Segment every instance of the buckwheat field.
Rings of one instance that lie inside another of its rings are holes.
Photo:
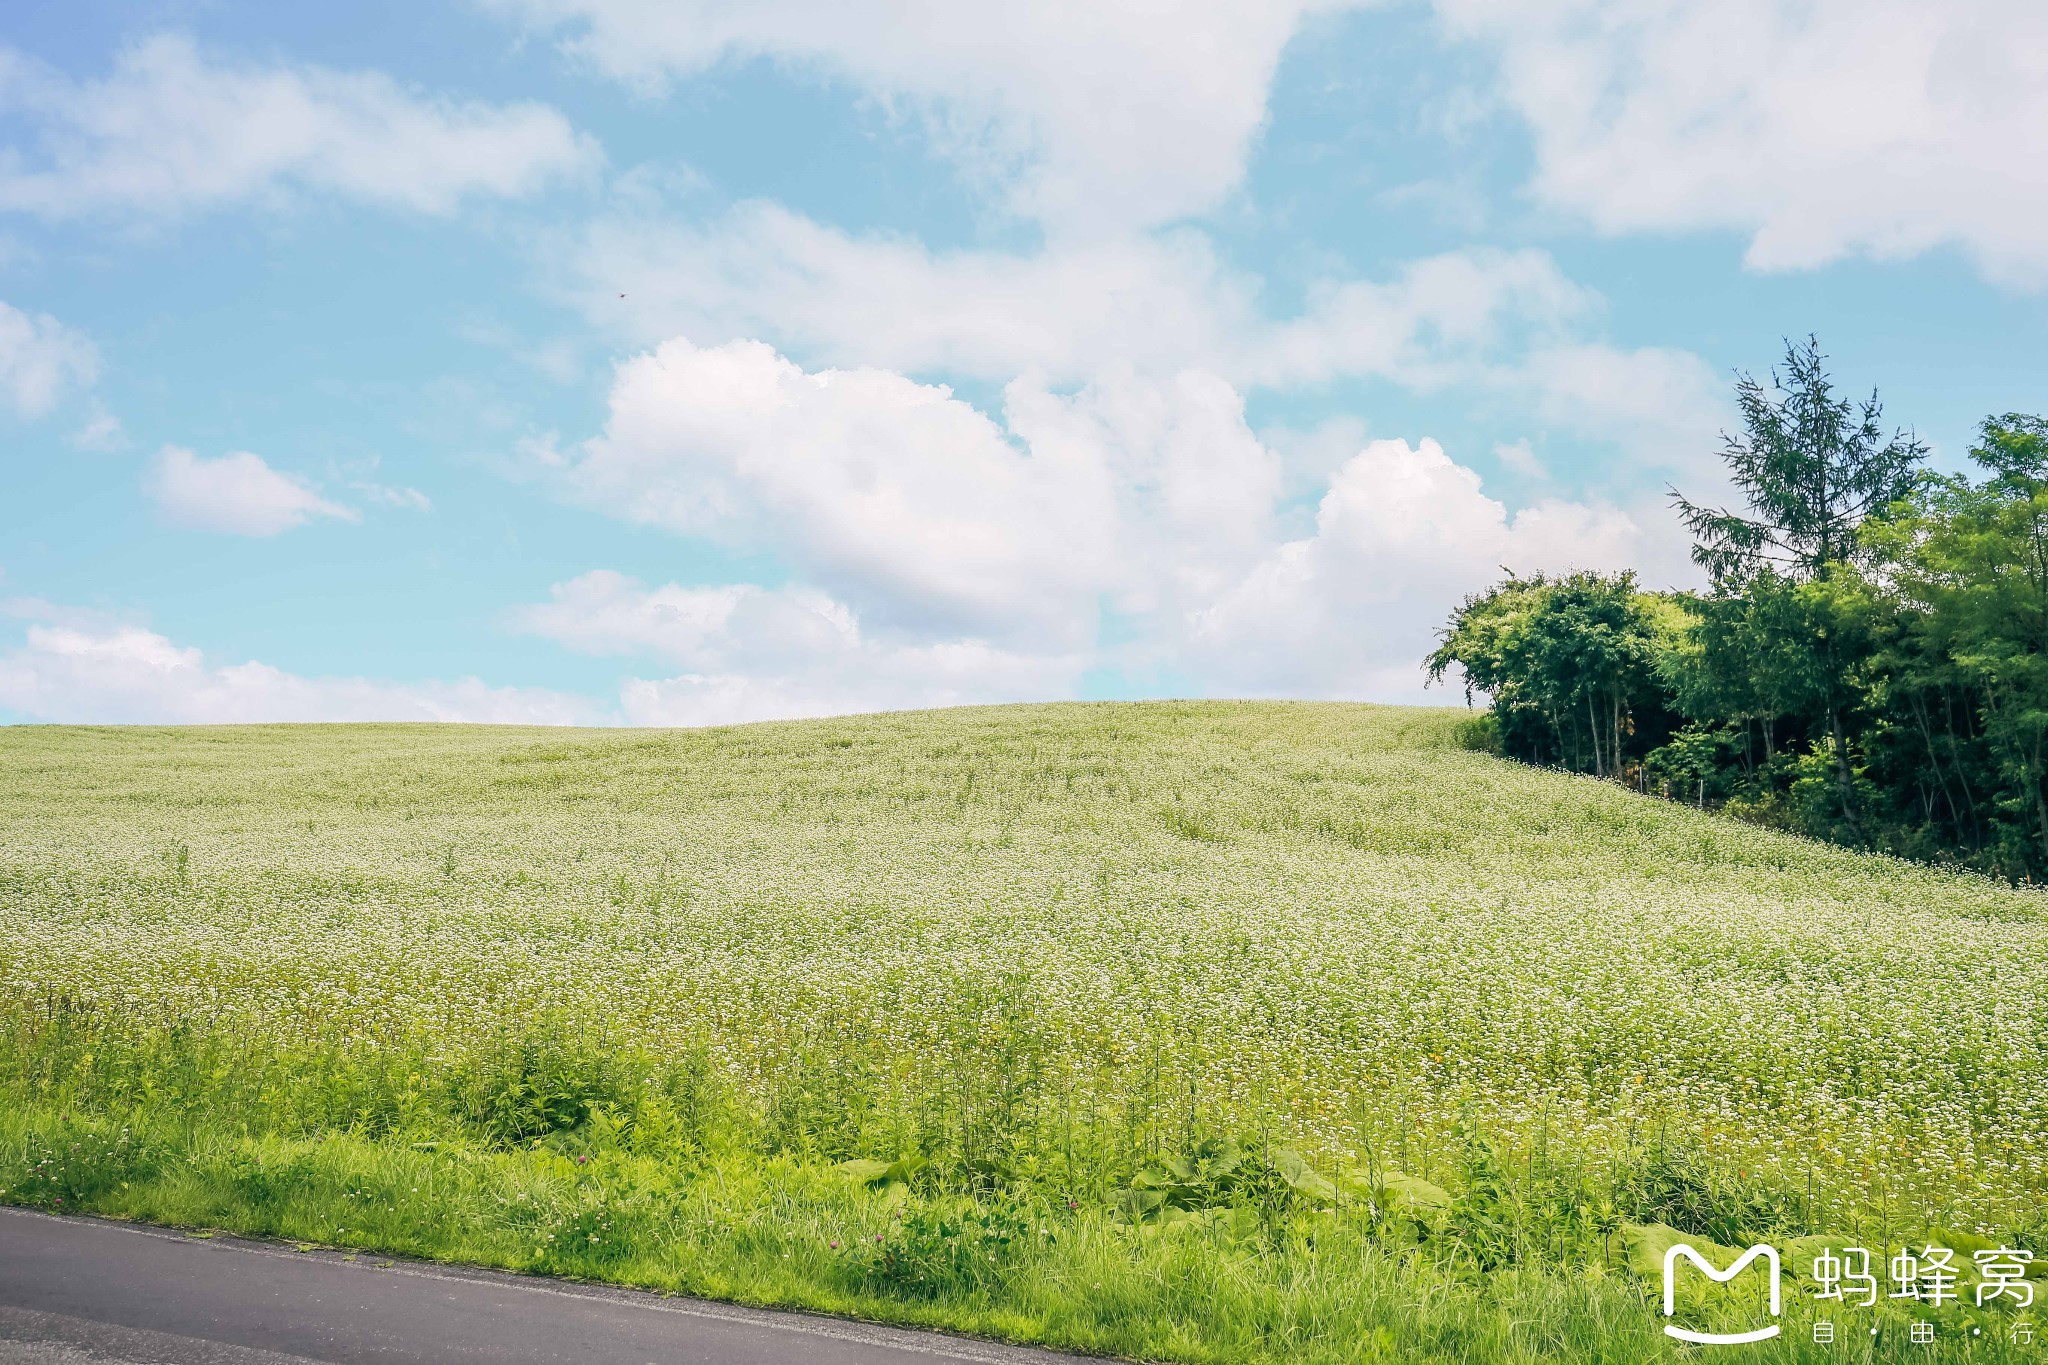
[[[1009,707],[659,733],[376,726],[0,731],[0,1199],[598,1277],[1167,1359],[1632,1359],[1664,1349],[1625,1251],[1631,1227],[1660,1222],[1724,1241],[1825,1232],[2041,1239],[2048,1184],[2048,920],[2038,893],[1781,836],[1596,782],[1515,766],[1459,747],[1464,712],[1322,704],[1205,703]]]

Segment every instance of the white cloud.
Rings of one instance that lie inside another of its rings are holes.
[[[0,709],[30,720],[62,722],[192,724],[298,721],[430,721],[521,724],[575,724],[606,718],[582,700],[538,689],[492,688],[474,679],[451,683],[395,684],[356,678],[308,678],[256,662],[214,667],[198,651],[137,625],[56,613],[56,619],[28,625],[22,644],[0,655]]]
[[[2048,68],[2048,6],[2029,0],[1436,0],[1452,32],[1488,41],[1501,52],[1505,97],[1528,121],[1536,140],[1535,192],[1549,203],[1584,214],[1602,231],[1723,228],[1750,234],[1749,262],[1760,269],[1806,268],[1851,255],[1898,259],[1949,243],[1963,248],[1992,275],[2024,283],[2048,283]]]
[[[1149,376],[1205,371],[1243,391],[1294,391],[1349,379],[1381,379],[1425,394],[1460,390],[1539,418],[1553,430],[1625,453],[1621,484],[1652,473],[1699,480],[1731,412],[1725,385],[1697,355],[1670,347],[1621,348],[1589,337],[1604,308],[1599,296],[1575,284],[1541,251],[1466,250],[1410,261],[1382,280],[1330,278],[1311,287],[1293,317],[1269,317],[1261,279],[1226,266],[1205,234],[1184,230],[1015,253],[992,250],[936,252],[903,237],[849,235],[771,204],[750,203],[701,228],[653,215],[603,217],[568,255],[587,315],[642,343],[675,336],[708,348],[735,336],[760,336],[808,365],[1009,381],[1069,385],[1124,371]],[[1293,487],[1306,474],[1314,485],[1350,452],[1324,442],[1315,454],[1284,430]]]
[[[235,452],[210,461],[177,446],[164,446],[152,466],[147,484],[161,516],[172,524],[189,528],[256,537],[272,536],[320,516],[355,521],[355,511],[325,499],[299,479],[272,469],[261,457],[249,452]]]
[[[1259,439],[1282,459],[1284,494],[1290,497],[1321,494],[1338,468],[1361,449],[1369,439],[1367,423],[1354,415],[1341,413],[1304,428],[1277,423],[1260,429]]]
[[[72,437],[73,444],[82,449],[103,452],[117,450],[126,445],[127,439],[123,424],[117,416],[96,406],[85,423]]]
[[[998,651],[976,642],[859,655],[838,661],[858,671],[836,672],[822,667],[781,675],[737,674],[686,674],[664,679],[628,679],[621,687],[620,705],[627,724],[645,726],[706,726],[758,721],[1038,700],[1069,696],[1079,668]]]
[[[525,607],[515,617],[520,628],[589,655],[648,655],[699,670],[719,673],[751,663],[842,652],[860,645],[860,631],[851,609],[821,593],[800,587],[771,589],[749,584],[685,587],[672,584],[650,590],[636,580],[611,571],[596,570],[552,587],[550,602]]]
[[[1642,521],[1607,503],[1546,499],[1512,514],[1433,441],[1355,445],[1321,492],[1313,534],[1288,541],[1278,512],[1288,489],[1281,458],[1247,429],[1238,392],[1216,375],[1190,370],[1163,380],[1117,369],[1070,393],[1022,379],[1008,386],[1001,424],[946,391],[879,370],[805,372],[757,341],[701,350],[675,341],[621,366],[604,435],[553,461],[566,490],[623,518],[724,537],[793,565],[798,584],[774,590],[744,585],[646,587],[612,574],[586,574],[520,615],[521,625],[587,653],[652,655],[690,670],[682,681],[624,693],[628,714],[648,714],[652,696],[689,699],[668,715],[723,716],[740,707],[932,705],[937,697],[993,699],[1071,682],[1085,663],[1184,671],[1209,690],[1415,698],[1434,628],[1459,599],[1511,569],[1622,568],[1643,549]],[[1118,638],[1105,642],[1102,623],[1115,616]]]
[[[20,114],[36,129],[37,153],[0,152],[0,208],[60,219],[107,213],[170,213],[294,189],[330,192],[424,213],[447,213],[469,196],[523,196],[595,166],[601,158],[593,141],[576,133],[558,112],[537,104],[492,105],[421,96],[380,73],[212,62],[185,38],[159,35],[122,52],[106,80],[78,82],[17,52],[0,48],[0,111]]]
[[[973,638],[887,640],[866,636],[850,607],[816,590],[800,587],[771,589],[749,584],[653,588],[613,572],[595,571],[552,588],[550,601],[527,608],[517,617],[521,627],[587,654],[651,656],[687,671],[661,679],[627,678],[621,689],[621,711],[629,724],[697,725],[866,711],[1038,699],[1070,694],[1084,665],[1083,655],[1038,655],[1005,650]]]
[[[1286,387],[1371,375],[1421,387],[1445,382],[1495,351],[1569,333],[1597,304],[1541,251],[1463,250],[1411,262],[1386,281],[1330,279],[1315,286],[1298,316],[1273,322],[1261,307],[1262,281],[1223,264],[1207,236],[1191,230],[1063,244],[1024,254],[983,249],[935,253],[915,241],[889,236],[852,236],[772,204],[749,203],[706,228],[689,227],[659,216],[615,215],[599,220],[573,251],[574,291],[593,320],[621,327],[643,345],[679,335],[703,346],[742,336],[761,336],[810,362],[845,367],[878,365],[914,374],[955,373],[1003,382],[1025,373],[1073,383],[1121,364],[1157,374],[1197,366],[1247,386]]]
[[[998,5],[934,3],[930,0],[759,0],[739,6],[710,0],[482,0],[543,29],[566,31],[568,48],[604,72],[648,90],[726,62],[764,57],[852,85],[886,104],[920,115],[936,149],[965,167],[970,177],[999,189],[1010,208],[1058,227],[1093,230],[1163,222],[1211,207],[1237,184],[1266,115],[1266,94],[1283,49],[1310,12],[1343,7],[1355,0],[1026,0]]]
[[[1420,661],[1433,645],[1433,631],[1464,596],[1510,571],[1628,568],[1638,552],[1642,531],[1628,515],[1607,504],[1544,500],[1513,513],[1483,492],[1478,474],[1452,461],[1435,441],[1424,439],[1417,447],[1400,440],[1376,440],[1340,468],[1320,502],[1313,534],[1278,546],[1257,568],[1193,619],[1185,660],[1217,691],[1263,694],[1360,696],[1385,700],[1418,700],[1423,677]]]
[[[1623,350],[1596,342],[1541,347],[1493,379],[1494,385],[1510,395],[1526,394],[1537,417],[1576,434],[1611,442],[1630,454],[1634,467],[1701,484],[1720,480],[1724,471],[1718,456],[1720,431],[1736,419],[1729,384],[1693,352],[1657,347]]]
[[[1117,366],[1071,394],[1056,393],[1035,382],[1018,380],[1006,389],[1006,420],[1013,435],[1030,449],[1034,460],[1051,459],[1061,468],[1096,472],[1075,484],[1107,493],[1107,506],[1095,510],[1066,505],[1032,531],[1081,562],[1105,566],[1109,605],[1124,614],[1175,615],[1208,598],[1255,562],[1274,533],[1276,503],[1283,490],[1283,463],[1247,428],[1241,395],[1219,376],[1193,369],[1155,380]],[[1107,535],[1099,546],[1082,537]]]
[[[1512,442],[1495,443],[1494,455],[1506,469],[1525,478],[1535,480],[1547,480],[1550,474],[1548,470],[1527,439],[1522,439]]]
[[[750,202],[703,228],[652,215],[615,214],[599,220],[571,253],[574,292],[590,317],[644,343],[677,336],[704,347],[738,336],[760,336],[809,364],[1008,381],[1021,374],[1050,384],[1074,384],[1126,369],[1145,375],[1208,371],[1241,389],[1294,390],[1346,379],[1377,378],[1429,393],[1460,386],[1523,405],[1552,427],[1625,450],[1638,468],[1676,469],[1712,451],[1729,411],[1723,382],[1693,353],[1669,348],[1623,349],[1587,337],[1603,301],[1566,278],[1547,252],[1473,249],[1413,260],[1382,280],[1329,278],[1310,288],[1293,317],[1269,317],[1262,280],[1224,264],[1208,237],[1190,229],[1019,252],[980,250],[936,252],[903,237],[849,235],[772,204]]]
[[[427,511],[432,509],[432,501],[424,492],[411,486],[393,485],[371,482],[353,482],[350,486],[357,492],[376,503],[405,510]]]
[[[756,341],[703,350],[676,341],[619,368],[606,432],[545,465],[564,491],[626,518],[729,539],[794,567],[790,584],[649,585],[603,570],[567,580],[512,623],[579,652],[656,663],[623,678],[614,711],[548,692],[296,676],[257,662],[222,666],[139,625],[15,604],[34,620],[21,647],[0,655],[0,709],[32,719],[187,721],[422,718],[690,724],[1075,695],[1088,669],[1171,670],[1208,692],[1415,699],[1433,629],[1458,599],[1510,568],[1616,567],[1642,549],[1641,521],[1606,504],[1549,499],[1512,513],[1434,442],[1374,441],[1341,461],[1321,493],[1312,532],[1290,537],[1279,514],[1290,489],[1281,456],[1247,428],[1239,392],[1216,374],[1192,370],[1161,378],[1117,368],[1070,392],[1022,379],[1009,385],[1000,422],[946,391],[882,370],[806,372]],[[210,478],[221,465],[167,449],[160,461]]]
[[[98,352],[87,338],[46,313],[31,315],[0,301],[0,401],[22,418],[35,418],[49,413],[69,392],[90,387],[98,373]]]
[[[1101,468],[1060,451],[1024,454],[993,421],[942,387],[920,385],[888,370],[804,371],[756,341],[699,350],[676,340],[619,367],[605,433],[582,448],[567,473],[578,496],[627,518],[732,540],[773,542],[806,570],[844,585],[862,611],[1002,629],[1025,622],[1049,627],[1085,609],[1107,574],[1109,492]]]
[[[1197,370],[1156,379],[1119,366],[1070,394],[1024,378],[1007,386],[1002,424],[939,387],[881,369],[805,371],[758,341],[701,349],[674,340],[619,367],[605,432],[563,459],[560,474],[572,495],[625,518],[748,545],[765,545],[848,600],[863,619],[888,630],[906,626],[1069,641],[1085,637],[1104,598],[1124,611],[1156,611],[1210,588],[1257,558],[1281,483],[1279,460],[1246,428],[1241,397],[1225,380]]]

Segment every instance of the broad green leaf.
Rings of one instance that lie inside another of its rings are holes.
[[[1274,1148],[1271,1154],[1271,1163],[1284,1181],[1297,1192],[1309,1198],[1321,1200],[1335,1200],[1338,1188],[1330,1180],[1314,1171],[1298,1153],[1288,1148]]]
[[[1379,1186],[1383,1200],[1388,1207],[1407,1210],[1426,1210],[1448,1207],[1453,1197],[1443,1188],[1423,1179],[1397,1172],[1385,1172],[1380,1175]]]
[[[859,1182],[872,1184],[884,1180],[891,1169],[890,1163],[869,1159],[853,1159],[838,1163],[835,1169],[844,1175]]]

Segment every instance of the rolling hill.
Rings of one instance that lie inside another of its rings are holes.
[[[384,726],[0,729],[0,1197],[647,1283],[1177,1359],[1295,1358],[1318,1311],[1349,1345],[1327,1357],[1627,1355],[1656,1339],[1611,1251],[1630,1218],[1734,1235],[1839,1231],[1893,1240],[1937,1227],[2027,1234],[2048,1193],[2048,917],[2036,892],[1830,847],[1461,748],[1464,711],[1329,704],[1211,702],[1016,706],[663,732]],[[1339,1224],[1356,1255],[1289,1264],[1286,1246],[1336,1247]],[[1528,1337],[1501,1295],[1559,1331]],[[1613,1312],[1638,1326],[1573,1336]],[[1188,1284],[1160,1290],[1162,1256]]]

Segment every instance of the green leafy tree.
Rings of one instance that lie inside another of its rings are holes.
[[[1669,719],[1656,669],[1660,619],[1654,598],[1638,589],[1632,574],[1604,575],[1582,571],[1556,579],[1512,577],[1491,591],[1468,598],[1440,633],[1440,645],[1427,662],[1431,682],[1441,681],[1454,665],[1462,669],[1469,699],[1475,688],[1493,697],[1504,750],[1515,756],[1617,777],[1648,738],[1662,733]]]
[[[1747,514],[1695,504],[1673,489],[1674,502],[1696,542],[1692,555],[1717,581],[1739,587],[1766,568],[1796,582],[1825,576],[1858,556],[1858,526],[1914,491],[1928,449],[1907,431],[1884,436],[1881,404],[1875,391],[1860,404],[1836,393],[1815,337],[1802,345],[1787,343],[1782,371],[1774,371],[1768,386],[1751,374],[1739,374],[1735,393],[1745,429],[1741,436],[1725,435],[1722,454],[1732,481],[1747,503]]]
[[[1969,700],[1972,724],[1996,769],[1992,816],[2004,838],[2001,861],[2009,866],[2048,866],[2048,419],[2012,414],[1985,420],[1971,456],[1989,475],[1977,484],[1959,476],[1935,480],[1907,512],[1867,537],[1873,551],[1885,556],[1910,619],[1924,676],[1912,678],[1902,666],[1894,670],[1906,681],[1960,686]],[[1968,772],[1953,761],[1957,745],[1950,745],[1956,783],[1968,791]],[[1926,726],[1930,751],[1939,759],[1931,725]]]
[[[1846,714],[1856,699],[1852,675],[1867,655],[1867,633],[1859,628],[1863,594],[1833,580],[1867,555],[1858,530],[1918,488],[1927,447],[1907,432],[1885,433],[1877,394],[1858,404],[1835,391],[1816,338],[1801,345],[1788,342],[1783,364],[1767,384],[1748,374],[1739,375],[1736,392],[1744,433],[1724,437],[1722,456],[1747,511],[1705,507],[1672,490],[1681,517],[1695,537],[1694,557],[1712,576],[1718,605],[1705,614],[1701,637],[1708,670],[1716,677],[1750,679],[1740,712],[1774,723],[1773,709],[1805,728],[1819,727],[1831,748],[1841,816],[1853,839],[1861,836]]]

